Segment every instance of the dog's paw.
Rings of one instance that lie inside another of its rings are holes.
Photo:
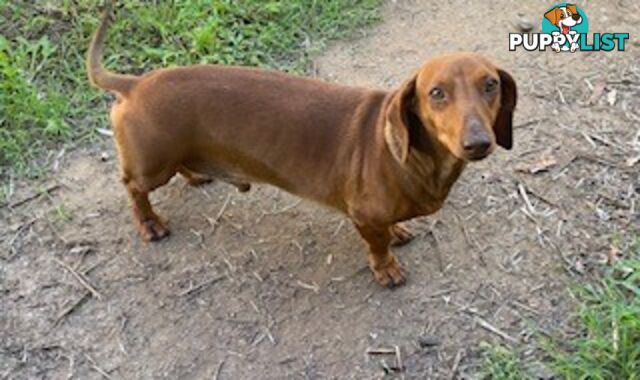
[[[387,287],[392,287],[404,285],[406,281],[406,276],[405,271],[399,264],[396,258],[390,253],[391,258],[387,264],[383,266],[370,264],[370,267],[373,273],[375,280],[381,285]]]
[[[406,244],[410,242],[415,237],[410,230],[409,230],[402,224],[399,223],[392,226],[390,230],[392,236],[391,245],[394,246],[401,246]]]
[[[160,240],[168,236],[170,232],[169,230],[162,221],[155,219],[148,219],[139,223],[138,228],[140,234],[143,240],[148,242]]]

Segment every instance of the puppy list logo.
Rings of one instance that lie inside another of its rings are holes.
[[[509,50],[514,51],[521,46],[527,51],[533,51],[537,50],[544,51],[549,47],[556,52],[597,51],[624,51],[626,42],[629,38],[629,33],[598,33],[588,34],[589,26],[588,18],[584,10],[575,4],[569,3],[558,3],[547,10],[542,18],[541,33],[531,33],[527,34],[515,33],[509,33]]]

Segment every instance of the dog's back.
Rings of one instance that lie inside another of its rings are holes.
[[[199,65],[187,67],[159,70],[140,77],[130,95],[125,96],[114,106],[113,123],[117,135],[126,136],[120,145],[135,145],[136,151],[147,146],[155,152],[162,151],[163,161],[172,158],[168,165],[183,165],[194,171],[217,176],[230,176],[240,181],[270,183],[302,196],[330,204],[340,191],[339,187],[347,173],[340,175],[340,171],[349,170],[337,164],[372,137],[373,131],[358,130],[359,126],[372,124],[362,122],[361,118],[376,118],[378,114],[364,114],[357,109],[363,104],[362,111],[380,110],[370,103],[383,103],[385,93],[376,91],[347,87],[266,70],[212,65]],[[329,179],[336,179],[336,184],[329,183]],[[146,129],[137,132],[126,129]]]

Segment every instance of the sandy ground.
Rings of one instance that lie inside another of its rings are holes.
[[[625,53],[585,53],[571,54],[508,52],[507,33],[515,31],[519,13],[537,26],[548,4],[514,1],[457,1],[445,2],[396,0],[384,6],[384,22],[357,39],[336,44],[316,61],[317,76],[340,83],[387,88],[398,85],[426,59],[443,52],[469,50],[484,53],[516,77],[520,93],[513,151],[500,150],[483,162],[469,166],[440,213],[410,222],[418,238],[395,252],[411,272],[408,285],[391,291],[375,284],[366,266],[365,247],[350,224],[341,216],[267,186],[257,186],[247,195],[221,183],[191,189],[179,177],[152,195],[158,211],[170,220],[171,238],[156,244],[143,244],[135,233],[110,142],[62,155],[46,182],[15,183],[9,206],[0,208],[0,379],[266,379],[477,378],[482,342],[512,345],[540,377],[547,372],[540,365],[539,336],[571,334],[571,299],[566,289],[574,282],[588,281],[590,271],[605,261],[613,243],[622,248],[640,230],[640,140],[640,72],[638,46],[640,6],[634,1],[582,1],[580,5],[589,13],[592,32],[629,32],[633,41]],[[392,350],[394,354],[370,355],[369,350]],[[404,369],[397,370],[396,346]]]

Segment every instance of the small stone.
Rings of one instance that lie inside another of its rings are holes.
[[[106,152],[102,152],[100,155],[100,160],[103,162],[105,162],[109,160],[109,158],[110,158],[108,153]]]
[[[520,32],[525,33],[531,32],[533,30],[534,26],[534,25],[529,19],[525,18],[522,18],[518,21],[517,26]]]
[[[426,348],[435,346],[440,345],[441,341],[440,340],[437,336],[433,335],[426,334],[419,337],[418,338],[418,344],[419,344],[421,348]]]

